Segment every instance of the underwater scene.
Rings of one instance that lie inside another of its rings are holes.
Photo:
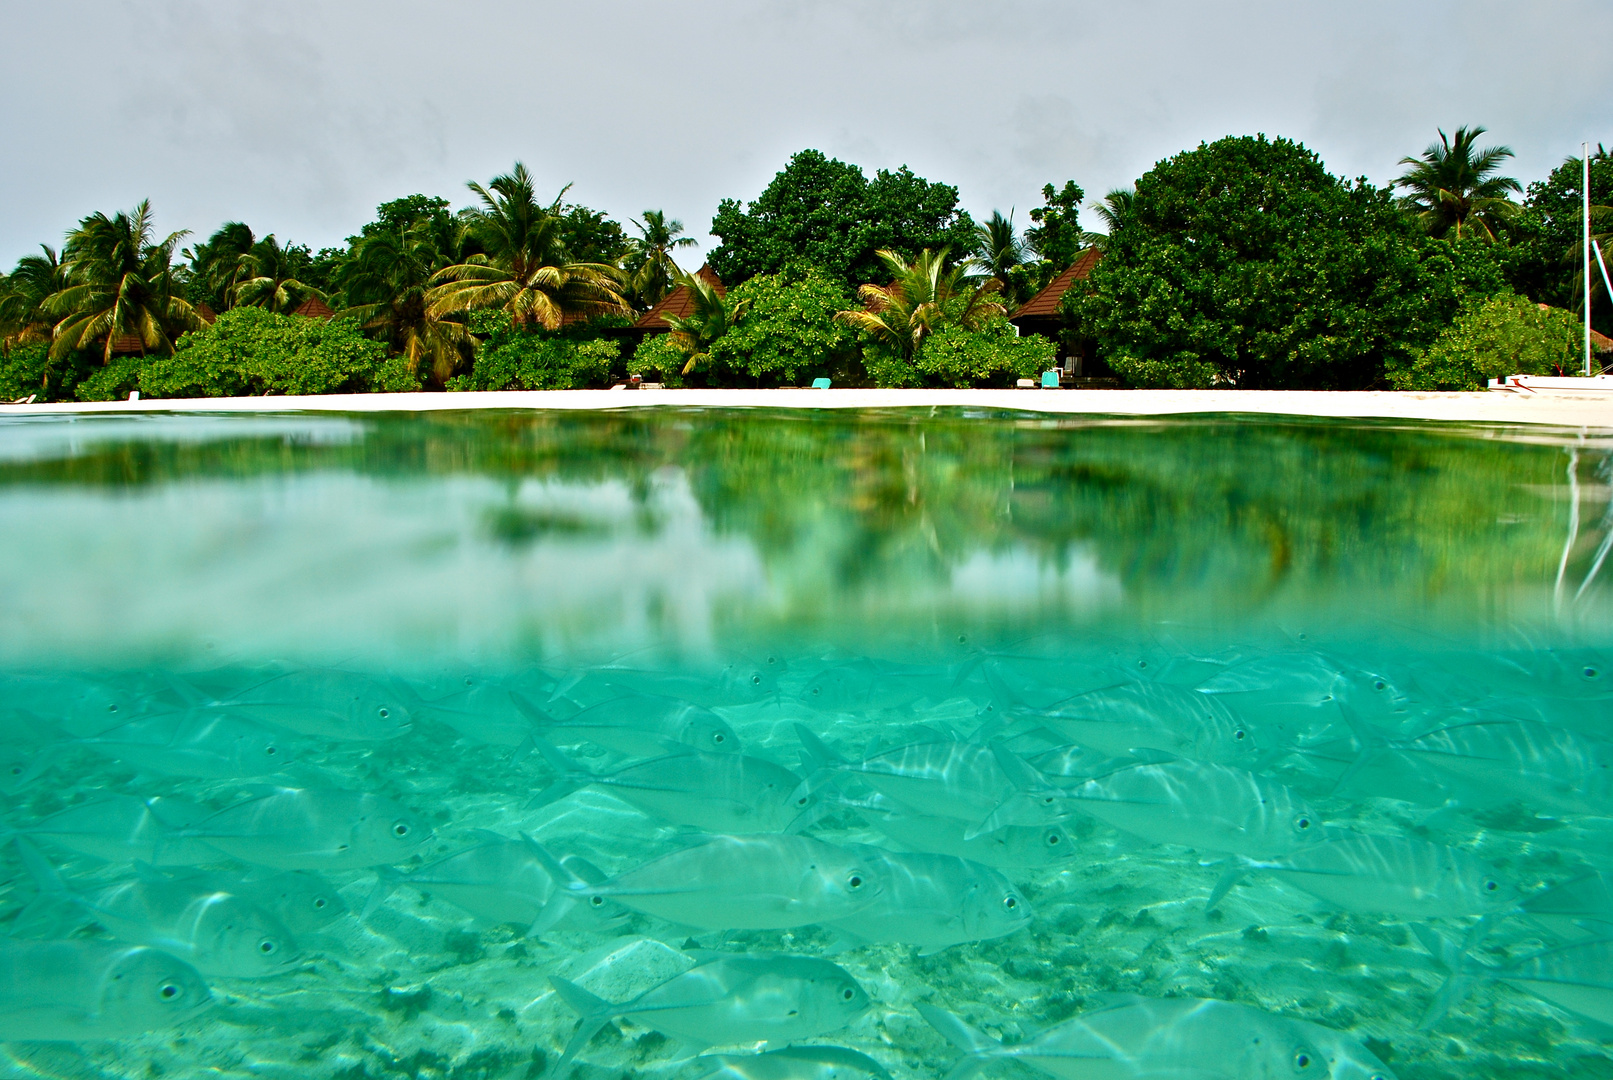
[[[911,1080],[1014,1075],[1072,1080],[1414,1079],[1613,1076],[1613,502],[1613,430],[1228,418],[1120,419],[941,410],[823,413],[662,408],[600,413],[0,417],[0,1078]]]

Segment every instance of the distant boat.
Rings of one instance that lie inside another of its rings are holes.
[[[1594,376],[1576,376],[1564,377],[1529,375],[1513,375],[1500,379],[1489,379],[1489,389],[1526,393],[1556,392],[1582,393],[1587,392],[1613,394],[1613,375],[1602,374]]]

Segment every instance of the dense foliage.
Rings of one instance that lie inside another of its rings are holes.
[[[1409,363],[1391,368],[1387,377],[1396,390],[1483,390],[1489,380],[1513,374],[1573,374],[1580,361],[1582,325],[1573,315],[1560,309],[1543,307],[1508,292],[1468,306],[1427,350],[1415,350]]]
[[[1223,139],[1163,162],[1139,180],[1131,211],[1108,242],[1107,256],[1094,271],[1081,313],[1110,366],[1134,386],[1362,389],[1382,384],[1384,365],[1432,342],[1472,292],[1484,296],[1502,288],[1501,273],[1485,247],[1435,242],[1398,210],[1388,192],[1331,177],[1315,154],[1290,141],[1248,137]]]
[[[974,224],[968,213],[957,207],[957,188],[925,180],[903,167],[894,172],[880,169],[870,181],[857,166],[833,159],[813,149],[797,153],[755,201],[743,206],[735,199],[722,200],[710,230],[723,242],[709,253],[709,264],[726,283],[737,284],[756,274],[777,273],[797,263],[815,267],[850,288],[889,280],[877,252],[886,248],[911,258],[924,248],[968,251],[974,244]]]
[[[959,206],[957,188],[898,169],[868,173],[813,149],[795,154],[754,201],[724,200],[712,221],[711,275],[686,273],[674,256],[696,243],[664,210],[645,209],[625,227],[604,212],[567,199],[569,185],[549,199],[520,161],[510,173],[469,185],[475,205],[456,211],[450,199],[420,193],[384,202],[344,245],[317,252],[231,220],[201,240],[154,233],[151,205],[82,218],[59,249],[43,245],[0,278],[0,394],[54,400],[165,393],[278,393],[360,388],[577,387],[603,385],[631,370],[675,384],[773,386],[828,376],[839,385],[994,385],[1041,370],[1057,355],[1083,355],[1085,374],[1118,374],[1127,385],[1339,388],[1477,385],[1485,373],[1565,366],[1538,338],[1557,340],[1582,309],[1580,160],[1571,158],[1515,201],[1520,184],[1500,171],[1511,150],[1477,145],[1484,128],[1469,125],[1400,161],[1405,170],[1388,190],[1331,176],[1314,153],[1285,139],[1227,138],[1163,160],[1136,183],[1089,204],[1075,180],[1045,184],[1024,228],[998,209],[976,221]],[[1027,326],[1055,341],[1015,340],[1003,320],[1089,251],[1102,260],[1058,300],[1056,317]],[[1592,159],[1592,225],[1603,244],[1613,240],[1613,159],[1600,147]],[[249,308],[282,318],[296,311],[346,320],[324,345],[235,312]],[[668,334],[639,335],[627,327],[676,288],[690,290]],[[1598,329],[1613,330],[1613,303],[1594,269],[1591,312]],[[1510,293],[1561,312],[1486,301]],[[303,373],[286,366],[312,348],[321,358]],[[184,334],[211,345],[178,360]],[[1083,230],[1084,209],[1105,232]]]

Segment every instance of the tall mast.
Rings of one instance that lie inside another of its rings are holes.
[[[1584,374],[1589,377],[1592,373],[1591,320],[1591,257],[1589,144],[1582,143],[1583,152],[1582,202],[1583,233],[1583,315],[1584,337]]]

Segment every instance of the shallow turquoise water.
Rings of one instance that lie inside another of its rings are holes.
[[[1021,1050],[1019,1063],[979,1059],[993,1075],[1033,1069],[1080,1077],[1608,1075],[1613,973],[1597,943],[1613,928],[1613,654],[1606,558],[1613,440],[1604,432],[1269,420],[1058,420],[1023,415],[697,411],[422,416],[90,417],[0,421],[1,1076],[523,1077],[556,1074],[579,1012],[554,992],[552,975],[639,1010],[605,1025],[579,1052],[572,1076],[700,1076],[718,1059],[686,1059],[782,1046],[840,1046],[868,1055],[894,1077],[943,1076],[961,1054],[920,1011],[938,1008]],[[859,1075],[862,1058],[722,1058],[749,1080]],[[655,996],[763,972],[693,1016],[646,1009]],[[127,1000],[106,990],[127,956],[116,941],[175,957]],[[1109,1031],[1109,1056],[1071,1056],[1085,1030]]]

